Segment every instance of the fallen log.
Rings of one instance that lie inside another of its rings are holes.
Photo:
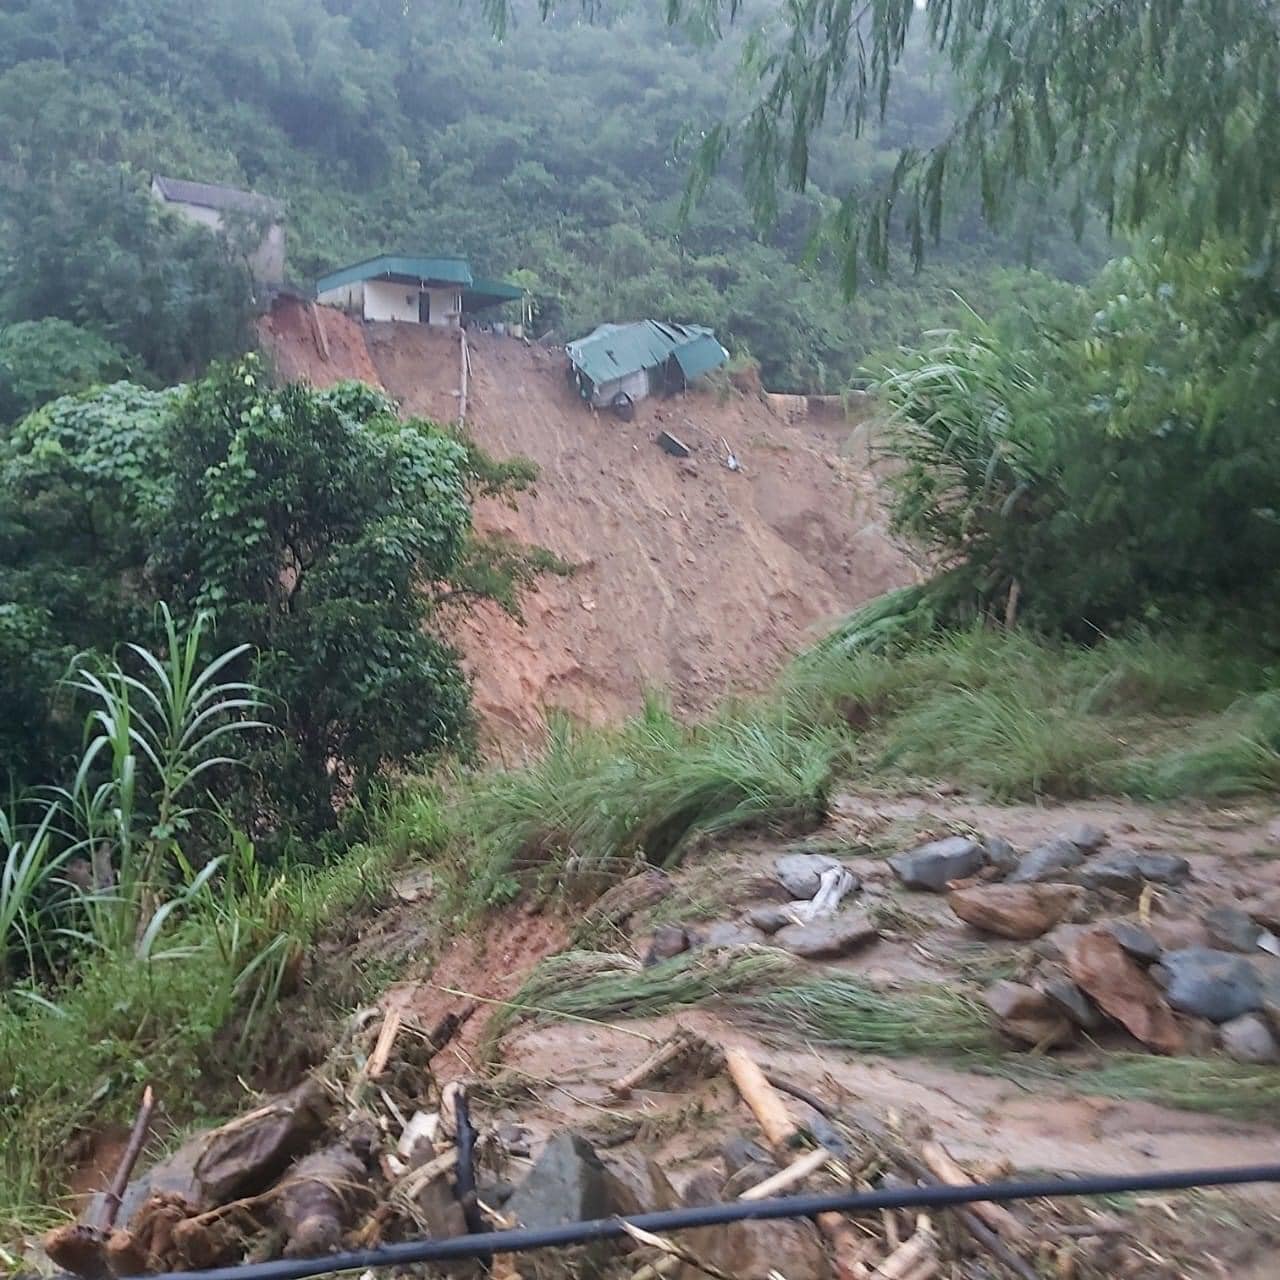
[[[938,1141],[924,1143],[921,1149],[921,1157],[931,1173],[943,1184],[953,1186],[973,1186],[973,1180]],[[1027,1230],[1018,1218],[1002,1205],[984,1201],[971,1204],[968,1209],[994,1231],[1007,1240],[1025,1242],[1028,1235]]]

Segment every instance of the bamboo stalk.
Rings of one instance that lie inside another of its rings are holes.
[[[645,1081],[655,1076],[665,1067],[681,1055],[693,1042],[693,1037],[683,1028],[678,1027],[670,1038],[640,1063],[609,1086],[610,1092],[618,1099],[629,1098],[633,1090]]]
[[[736,1087],[755,1117],[768,1143],[779,1153],[787,1151],[797,1137],[798,1127],[788,1112],[779,1095],[769,1083],[762,1069],[746,1051],[737,1047],[726,1049],[726,1064]]]
[[[784,1191],[825,1166],[834,1156],[825,1148],[820,1147],[799,1157],[784,1168],[743,1192],[738,1199],[744,1202],[764,1199]]]

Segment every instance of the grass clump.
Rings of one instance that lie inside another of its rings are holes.
[[[894,1057],[907,1056],[993,1055],[999,1048],[990,1013],[969,995],[940,985],[923,985],[897,990],[885,990],[852,975],[832,975],[736,1000],[733,1007],[753,1024],[770,1031],[785,1031],[790,1035],[835,1048]]]
[[[646,968],[630,956],[611,953],[572,951],[542,960],[506,1009],[492,1022],[488,1036],[493,1043],[521,1019],[552,1020],[558,1017],[601,1021],[652,1016],[773,984],[794,970],[794,960],[782,951],[766,947],[700,948]]]
[[[504,881],[534,870],[560,875],[613,876],[631,868],[638,859],[669,866],[678,862],[694,838],[757,824],[791,828],[812,825],[822,817],[841,744],[837,733],[823,728],[806,732],[786,724],[765,709],[732,710],[704,725],[684,726],[662,704],[650,699],[643,712],[613,731],[577,727],[561,717],[552,723],[547,752],[534,764],[481,777],[462,797],[457,821],[474,844],[481,864],[477,885],[486,896]]]

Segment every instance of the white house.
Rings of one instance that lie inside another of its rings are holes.
[[[188,220],[216,232],[227,234],[244,230],[250,244],[257,244],[248,254],[249,267],[255,280],[262,285],[279,285],[284,281],[286,248],[282,204],[277,200],[251,192],[224,186],[171,178],[155,175],[150,188],[155,198]]]
[[[524,298],[523,290],[506,282],[474,278],[466,258],[401,255],[381,255],[323,276],[316,284],[316,299],[320,304],[337,307],[371,321],[396,321],[427,324],[436,327],[459,327],[464,315]]]

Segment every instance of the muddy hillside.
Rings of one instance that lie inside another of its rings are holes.
[[[492,334],[469,334],[465,406],[460,336],[411,325],[361,324],[331,310],[285,302],[263,323],[263,340],[281,376],[324,385],[349,377],[377,382],[411,414],[452,421],[464,407],[467,428],[479,444],[498,456],[525,455],[541,467],[540,483],[513,508],[492,502],[477,513],[482,528],[547,547],[576,568],[571,577],[548,581],[525,602],[525,626],[487,609],[472,620],[460,642],[475,661],[477,705],[492,735],[507,746],[534,740],[551,706],[602,722],[635,709],[646,687],[669,688],[680,710],[702,711],[726,693],[757,688],[825,622],[913,576],[912,567],[888,538],[863,451],[849,447],[845,424],[803,413],[803,402],[772,405],[758,392],[700,393],[640,404],[633,422],[591,412],[569,388],[559,351]],[[689,448],[689,457],[671,456],[656,443],[665,430]]]

